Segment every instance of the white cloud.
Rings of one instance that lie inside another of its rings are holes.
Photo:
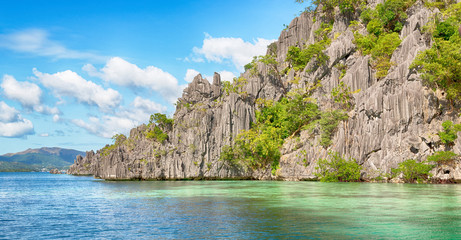
[[[60,119],[60,115],[56,114],[54,115],[53,116],[53,122],[59,122],[61,118]]]
[[[31,54],[38,56],[52,57],[59,59],[85,59],[97,61],[103,61],[108,58],[91,53],[68,49],[60,43],[49,39],[49,33],[42,29],[27,29],[25,30],[19,31],[8,34],[4,34],[0,35],[0,48],[8,49],[13,51]]]
[[[3,100],[0,104],[0,137],[24,137],[31,134],[34,134],[34,129],[33,125],[31,121],[26,119],[23,119],[17,110],[12,107],[8,106]]]
[[[138,109],[149,113],[164,112],[167,110],[167,107],[149,100],[148,99],[144,99],[138,96],[138,97],[135,98],[131,105],[135,108],[133,109]]]
[[[108,110],[119,105],[122,97],[118,92],[110,88],[106,89],[90,81],[87,81],[76,73],[69,70],[53,74],[43,73],[34,68],[33,71],[35,75],[42,83],[46,87],[51,88],[58,97],[65,96],[75,97],[79,101],[92,105],[96,105],[103,110]]]
[[[149,100],[148,99],[144,99],[138,96],[134,100],[130,105],[130,107],[123,109],[116,114],[117,117],[127,118],[137,122],[137,125],[148,122],[151,114],[157,113],[166,112],[167,107]]]
[[[189,83],[193,81],[194,77],[198,75],[199,73],[199,72],[193,69],[187,69],[186,74],[184,78],[185,81]]]
[[[13,137],[11,138],[18,137],[24,137],[28,135],[34,134],[34,129],[33,125],[31,121],[26,119],[21,119],[20,121],[7,123],[0,122],[0,136],[3,137]]]
[[[55,107],[51,108],[51,107],[43,105],[38,105],[33,107],[34,111],[45,114],[50,115],[54,115],[62,113],[60,111],[57,107]]]
[[[98,71],[93,65],[89,64],[85,65],[82,69],[87,72],[91,76],[98,77],[106,81],[114,83],[121,86],[142,87],[147,87],[159,93],[170,102],[174,102],[180,95],[184,87],[178,85],[177,79],[169,73],[162,70],[162,69],[152,66],[147,66],[146,68],[142,69],[136,65],[126,61],[119,57],[114,57],[109,60],[103,68]]]
[[[235,77],[234,73],[227,71],[219,71],[221,72],[217,72],[220,74],[222,82],[223,81],[228,81],[232,82]]]
[[[3,90],[4,93],[7,98],[20,102],[24,108],[28,109],[32,109],[38,113],[49,114],[60,114],[60,110],[55,107],[52,108],[48,106],[43,105],[41,102],[42,91],[39,86],[33,83],[29,82],[20,82],[16,80],[13,76],[8,75],[4,75],[2,83],[0,86]]]
[[[94,117],[89,118],[89,123],[79,119],[72,120],[72,124],[73,123],[78,126],[85,129],[89,132],[96,135],[107,138],[111,138],[114,135],[118,133],[122,133],[126,134],[129,130],[137,125],[137,122],[130,119],[114,116],[103,116],[102,118],[98,118]]]
[[[109,138],[118,133],[128,134],[131,129],[143,123],[147,123],[151,114],[167,111],[167,107],[147,99],[144,99],[138,96],[133,101],[128,108],[123,108],[114,115],[106,115],[100,118],[96,117],[90,117],[88,123],[80,119],[73,120],[71,122],[93,134],[103,137]]]
[[[0,122],[10,122],[17,121],[19,112],[14,108],[9,106],[4,102],[2,102],[4,101],[0,102]]]
[[[42,93],[40,87],[33,83],[27,82],[19,82],[12,76],[8,75],[4,75],[3,78],[2,84],[0,85],[4,92],[6,97],[10,99],[19,101],[23,106],[33,107],[40,104],[40,100]]]
[[[38,136],[43,137],[49,137],[49,134],[47,133],[42,133]]]
[[[261,38],[257,38],[253,43],[247,42],[240,38],[228,38],[224,37],[220,38],[214,38],[206,33],[206,35],[201,48],[195,47],[193,48],[193,52],[199,55],[203,55],[207,60],[220,63],[224,60],[230,60],[235,66],[239,71],[243,71],[243,66],[248,63],[252,60],[253,56],[263,55],[266,53],[267,47],[270,43],[274,42],[276,40],[269,40]]]

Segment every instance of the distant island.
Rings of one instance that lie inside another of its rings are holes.
[[[36,149],[28,149],[24,151],[15,153],[11,153],[0,155],[0,172],[19,172],[42,171],[48,171],[52,169],[66,169],[72,164],[77,155],[85,155],[85,153],[77,150],[71,149],[66,149],[55,147],[50,148],[48,147],[44,147]]]

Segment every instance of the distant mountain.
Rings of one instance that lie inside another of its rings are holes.
[[[45,168],[48,170],[53,168],[64,169],[68,168],[72,164],[77,155],[85,156],[85,153],[83,152],[71,149],[66,149],[54,147],[52,148],[43,147],[38,149],[28,149],[24,151],[16,153],[11,153],[0,155],[0,172],[9,171],[39,171]]]

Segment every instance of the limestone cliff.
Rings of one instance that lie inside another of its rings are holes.
[[[257,63],[257,75],[248,70],[240,76],[243,82],[232,90],[224,87],[219,75],[215,73],[213,79],[204,79],[199,74],[186,89],[178,102],[173,125],[167,132],[168,138],[163,144],[145,137],[149,130],[147,124],[132,129],[128,138],[109,152],[105,151],[87,152],[86,157],[77,157],[68,174],[92,174],[96,177],[106,179],[222,179],[229,178],[298,180],[313,179],[317,159],[325,157],[330,149],[343,155],[353,157],[364,167],[362,175],[364,179],[371,179],[388,172],[406,159],[424,160],[436,150],[443,150],[437,135],[444,120],[457,121],[458,113],[452,110],[441,91],[434,91],[424,86],[418,72],[408,69],[418,52],[431,47],[431,39],[421,31],[436,10],[427,9],[421,1],[417,1],[406,12],[408,16],[399,35],[401,43],[391,56],[392,65],[385,77],[377,80],[375,70],[370,63],[370,57],[359,52],[353,42],[354,36],[353,31],[366,32],[365,25],[352,26],[350,21],[358,19],[358,14],[352,15],[335,14],[332,30],[327,34],[332,43],[323,51],[328,57],[327,63],[319,67],[313,67],[314,62],[309,62],[302,72],[291,71],[285,74],[274,74],[272,66]],[[313,94],[320,108],[331,108],[329,93],[342,81],[353,90],[353,109],[348,112],[349,119],[340,123],[332,138],[333,143],[326,148],[318,144],[318,134],[302,130],[297,138],[287,138],[281,150],[280,168],[273,174],[269,166],[258,169],[247,168],[219,160],[222,147],[230,144],[239,132],[250,128],[255,119],[256,99],[278,100],[291,90],[304,87],[319,81],[322,86]],[[305,12],[291,22],[287,29],[283,30],[278,40],[268,48],[268,54],[275,54],[278,64],[275,69],[280,72],[288,66],[285,60],[289,47],[304,43],[315,43],[315,33],[321,26],[323,15],[318,12]],[[443,166],[433,170],[434,178],[443,179],[461,180],[461,168],[456,162],[451,166]],[[461,142],[458,138],[451,151],[461,154]],[[343,73],[336,67],[338,63],[346,67]],[[369,5],[377,4],[369,1]]]

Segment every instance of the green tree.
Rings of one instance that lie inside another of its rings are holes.
[[[427,161],[432,162],[434,162],[439,165],[447,163],[455,159],[455,158],[459,156],[453,152],[449,151],[437,151],[432,155],[428,157]]]
[[[440,89],[446,92],[446,98],[450,101],[453,107],[455,101],[461,100],[461,38],[456,30],[461,24],[461,3],[457,3],[449,6],[444,12],[443,17],[436,17],[434,22],[435,26],[429,26],[427,29],[432,36],[433,42],[431,48],[419,53],[410,67],[417,70],[422,74],[422,78],[427,86]]]
[[[408,159],[398,165],[398,168],[392,169],[392,172],[394,177],[398,175],[398,174],[402,174],[403,178],[404,181],[407,182],[411,183],[416,182],[420,182],[426,180],[427,180],[430,175],[429,172],[434,166],[419,162],[413,159]]]
[[[158,113],[156,113],[152,115],[151,114],[150,119],[147,128],[146,137],[150,139],[153,139],[160,143],[162,143],[166,140],[168,139],[168,134],[165,132],[171,131],[171,130],[173,126],[174,120],[169,118],[164,114]]]
[[[448,120],[442,123],[443,131],[438,132],[439,137],[443,144],[448,145],[453,145],[455,140],[457,139],[457,134],[460,130],[461,132],[461,124],[453,124],[453,122]]]
[[[360,181],[361,175],[362,166],[357,163],[355,159],[351,158],[350,157],[348,161],[337,152],[329,152],[328,154],[329,158],[321,159],[318,160],[318,165],[316,168],[317,171],[316,176],[323,182],[355,182]]]

